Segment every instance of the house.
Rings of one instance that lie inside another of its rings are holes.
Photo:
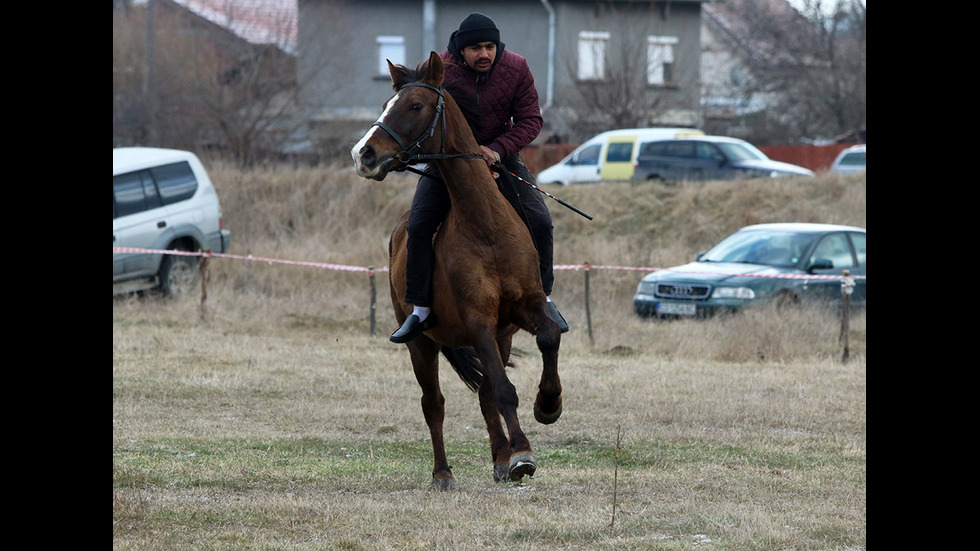
[[[295,0],[113,0],[113,145],[150,145],[199,150],[207,148],[228,151],[241,159],[283,148],[299,118],[305,127],[305,118],[294,113],[295,69]]]
[[[250,44],[259,45],[267,44],[274,45],[284,52],[295,56],[296,50],[296,22],[297,0],[236,0],[232,2],[225,0],[171,0],[176,4],[184,7],[187,11],[224,28]]]
[[[279,95],[291,103],[288,122],[278,125],[290,134],[282,151],[309,152],[318,156],[347,156],[347,149],[380,114],[382,104],[392,93],[386,60],[411,66],[446,47],[447,39],[466,15],[478,10],[495,19],[505,47],[526,57],[534,75],[545,126],[535,145],[560,142],[579,143],[599,132],[613,128],[672,126],[698,127],[708,133],[735,136],[758,142],[759,136],[780,140],[772,131],[773,122],[784,114],[785,96],[759,82],[761,72],[769,79],[781,51],[758,29],[787,21],[791,30],[806,22],[786,0],[499,0],[490,4],[451,0],[158,0],[156,4],[178,6],[248,44],[275,49],[282,61],[271,64],[280,72],[291,71],[292,89]],[[239,62],[231,60],[225,67],[233,77]],[[254,56],[243,56],[242,62],[251,62]]]
[[[501,0],[489,3],[442,0],[299,0],[297,35],[299,102],[317,107],[312,127],[322,144],[333,140],[338,148],[349,145],[380,115],[382,103],[393,94],[385,60],[413,67],[431,52],[445,50],[449,36],[469,13],[478,11],[494,19],[506,48],[525,56],[533,73],[545,122],[539,141],[581,142],[601,130],[634,126],[700,126],[700,19],[703,0],[637,1],[530,0]]]
[[[785,0],[727,0],[723,3],[705,4],[702,9],[701,52],[701,84],[702,128],[706,133],[743,138],[758,145],[774,138],[778,142],[785,138],[777,129],[800,101],[793,93],[793,82],[802,80],[799,67],[808,64],[794,49],[793,44],[806,38],[813,40],[813,24]]]

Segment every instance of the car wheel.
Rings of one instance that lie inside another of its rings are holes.
[[[647,177],[645,181],[649,183],[653,183],[662,185],[667,186],[671,186],[676,185],[676,181],[668,181],[663,177],[657,174],[652,174]]]
[[[164,255],[159,272],[159,283],[158,290],[165,297],[176,298],[189,292],[198,285],[199,278],[198,261],[197,257],[170,255]]]
[[[790,291],[781,291],[774,297],[773,302],[777,311],[781,313],[796,311],[799,309],[801,303],[799,297],[794,293]]]

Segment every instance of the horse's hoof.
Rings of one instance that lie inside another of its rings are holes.
[[[557,410],[549,414],[544,413],[540,408],[537,400],[536,400],[533,407],[534,418],[541,424],[551,424],[557,421],[560,417],[562,413],[562,405],[559,400]]]
[[[455,479],[451,475],[447,477],[443,476],[433,478],[430,489],[436,491],[454,491],[457,489]]]
[[[509,476],[511,481],[518,482],[526,475],[532,478],[536,469],[536,464],[533,455],[529,452],[517,452],[512,455],[510,459],[510,465],[508,471]]]
[[[493,467],[493,476],[495,482],[509,482],[510,480],[509,466],[508,463],[496,463]]]

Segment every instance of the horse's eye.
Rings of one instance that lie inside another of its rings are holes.
[[[421,111],[423,107],[423,104],[421,103],[416,103],[410,108],[414,111]]]

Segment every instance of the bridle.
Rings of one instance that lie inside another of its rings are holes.
[[[402,150],[393,157],[397,160],[406,165],[438,159],[459,158],[483,158],[479,153],[454,154],[446,154],[444,144],[446,132],[446,124],[444,94],[442,88],[419,82],[410,82],[401,86],[398,91],[408,87],[421,87],[429,89],[437,93],[438,97],[433,120],[426,131],[410,145],[406,146],[403,140],[386,124],[380,121],[375,122],[372,126],[377,126],[386,132],[398,143]],[[442,128],[440,147],[440,154],[417,154],[416,151],[420,149],[423,144],[434,135],[435,129],[441,118]]]
[[[439,178],[437,174],[423,172],[409,166],[414,163],[437,159],[460,158],[479,158],[482,162],[483,158],[479,153],[445,154],[444,142],[446,131],[444,96],[442,88],[419,82],[411,82],[401,86],[398,90],[411,86],[427,88],[437,93],[439,97],[437,102],[435,115],[427,130],[414,142],[407,147],[403,140],[386,124],[380,121],[375,122],[372,126],[378,126],[393,138],[403,150],[393,157],[400,162],[405,166],[397,171],[406,170],[414,173],[432,178]],[[592,221],[593,217],[560,199],[542,190],[536,185],[523,179],[512,172],[499,162],[493,164],[499,170],[505,171],[521,182],[557,201],[557,202]],[[422,144],[434,135],[435,129],[441,118],[442,120],[442,129],[440,149],[440,154],[415,154]],[[526,218],[526,214],[522,215]]]

